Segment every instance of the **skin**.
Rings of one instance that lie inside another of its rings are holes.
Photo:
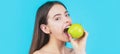
[[[48,24],[46,25],[44,24],[40,25],[40,27],[42,30],[44,32],[50,35],[50,39],[48,43],[49,44],[47,44],[39,50],[34,52],[33,54],[85,54],[86,41],[88,34],[87,36],[87,32],[86,31],[84,37],[80,38],[81,39],[73,40],[70,34],[68,37],[64,32],[65,27],[66,27],[72,24],[71,18],[70,17],[67,11],[63,6],[59,4],[55,4],[50,10],[48,14]],[[65,42],[67,42],[70,41],[72,43],[73,47],[73,49],[69,49],[65,47]]]

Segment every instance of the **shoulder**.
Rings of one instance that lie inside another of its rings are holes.
[[[36,51],[32,54],[43,54],[45,53],[40,51]]]
[[[40,54],[39,51],[36,51],[32,54]]]
[[[44,51],[39,50],[37,51],[36,51],[32,54],[51,54],[49,53]]]

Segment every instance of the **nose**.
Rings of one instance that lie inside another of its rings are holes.
[[[65,21],[65,23],[70,24],[72,23],[71,18],[66,18]]]

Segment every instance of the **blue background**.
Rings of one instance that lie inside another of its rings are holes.
[[[120,33],[119,35],[120,28],[119,30],[120,26],[119,22],[120,20],[120,1],[118,0],[73,0],[59,0],[64,3],[68,9],[69,13],[70,13],[73,23],[77,23],[82,24],[84,28],[88,31],[89,35],[87,42],[87,54],[120,54]],[[49,0],[42,0],[44,1],[38,0],[0,0],[0,54],[28,54],[32,38],[34,26],[35,19],[35,15],[37,10],[39,6]],[[68,45],[66,46],[70,47],[70,45]]]

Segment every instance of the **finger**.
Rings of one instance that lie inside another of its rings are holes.
[[[86,45],[86,44],[88,33],[85,31],[83,36],[81,38],[77,39],[76,40],[79,46],[81,47],[85,47]]]
[[[85,30],[85,35],[84,40],[86,40],[88,36],[88,32],[86,31]]]
[[[69,34],[68,34],[70,42],[74,42],[74,40],[73,40],[71,35]]]
[[[78,42],[82,42],[80,41],[85,42],[87,39],[88,34],[87,31],[84,31],[84,32],[83,36],[77,39]]]
[[[73,48],[77,48],[77,44],[70,34],[67,35],[69,35],[69,39],[73,47]]]

